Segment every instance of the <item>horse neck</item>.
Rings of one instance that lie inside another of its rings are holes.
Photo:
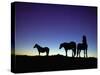
[[[82,40],[82,43],[87,44],[87,42],[86,38]]]
[[[66,50],[66,45],[64,43],[61,47],[65,48]]]
[[[43,48],[41,46],[37,45],[37,48],[39,49]]]

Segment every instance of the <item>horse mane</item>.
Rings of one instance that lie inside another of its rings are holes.
[[[42,47],[38,44],[34,44],[37,45],[38,47]]]

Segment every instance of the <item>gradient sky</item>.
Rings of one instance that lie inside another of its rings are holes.
[[[97,57],[97,9],[96,7],[78,6],[60,5],[48,4],[26,3],[16,3],[15,6],[15,23],[16,27],[15,32],[16,36],[15,40],[16,42],[15,49],[16,49],[15,53],[21,55],[38,55],[38,53],[37,49],[33,48],[33,47],[36,43],[44,47],[46,46],[50,48],[50,55],[59,54],[65,55],[65,51],[62,47],[62,49],[59,49],[59,47],[60,43],[74,41],[77,43],[80,43],[82,40],[82,36],[85,35],[86,35],[88,44],[88,56],[93,57]],[[71,55],[71,51],[68,51],[68,55],[70,56]],[[41,53],[41,55],[45,55],[45,53]],[[81,54],[83,54],[82,52]]]

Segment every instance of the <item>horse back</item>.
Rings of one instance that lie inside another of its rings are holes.
[[[48,47],[44,47],[45,52],[46,51],[49,51],[49,48]]]
[[[84,49],[82,50],[87,49],[87,44],[80,43],[77,45],[77,49]]]
[[[47,47],[45,47],[43,48],[49,50],[49,48]]]
[[[76,48],[76,43],[74,42],[70,42],[69,45],[70,48]]]

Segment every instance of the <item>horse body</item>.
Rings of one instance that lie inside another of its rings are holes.
[[[34,48],[37,48],[39,53],[39,57],[40,55],[40,51],[42,53],[46,52],[46,53],[48,57],[49,52],[49,48],[47,47],[42,47],[37,44],[35,44]]]
[[[82,38],[82,43],[78,43],[77,46],[77,58],[79,56],[80,58],[80,53],[82,49],[84,52],[84,57],[87,57],[87,50],[88,46],[86,36],[84,34]]]
[[[79,56],[80,58],[80,53],[82,49],[84,52],[84,57],[87,57],[87,49],[88,45],[85,43],[79,43],[77,46],[77,58]]]
[[[66,56],[67,56],[67,52],[68,50],[72,50],[72,57],[74,57],[76,53],[76,43],[74,42],[72,42],[68,43],[64,43],[60,44],[59,50],[60,49],[61,49],[63,46],[66,52]]]

